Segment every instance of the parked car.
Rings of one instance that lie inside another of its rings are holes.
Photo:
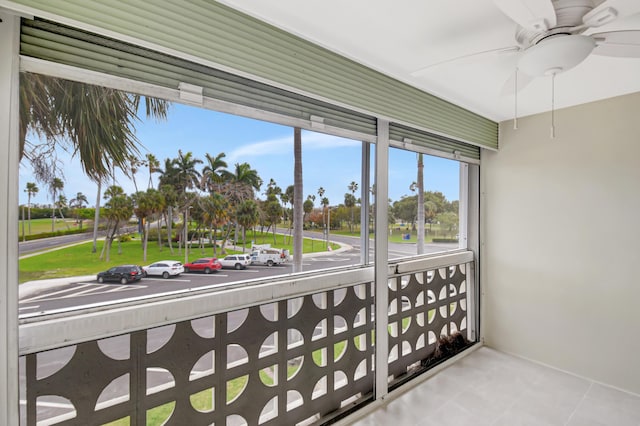
[[[235,255],[229,255],[224,258],[219,260],[223,268],[233,268],[237,270],[244,269],[251,264],[251,258],[249,254],[237,254]]]
[[[120,266],[116,266],[111,268],[106,271],[100,272],[97,275],[97,280],[100,284],[106,281],[114,281],[122,283],[120,284],[125,284],[138,281],[144,276],[144,271],[139,265],[122,265]]]
[[[166,279],[172,276],[178,276],[184,272],[184,267],[180,262],[172,260],[162,260],[147,266],[142,267],[146,275],[155,276],[161,276]]]
[[[187,272],[201,271],[207,274],[221,269],[222,267],[221,263],[219,262],[217,258],[201,258],[189,263],[184,263],[184,271]]]

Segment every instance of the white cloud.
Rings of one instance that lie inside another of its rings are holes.
[[[228,164],[231,165],[240,160],[244,161],[248,157],[258,157],[270,155],[290,155],[293,151],[293,134],[289,137],[286,137],[250,143],[237,148],[229,153],[226,158]],[[338,147],[345,147],[360,146],[361,142],[330,135],[314,132],[302,131],[302,146],[304,151],[317,150],[329,150]]]

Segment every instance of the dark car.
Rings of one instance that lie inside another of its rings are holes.
[[[106,281],[115,281],[124,284],[139,281],[145,274],[141,267],[137,265],[122,265],[113,267],[106,271],[97,274],[97,280],[100,284]]]
[[[187,272],[201,271],[207,274],[218,270],[222,268],[221,264],[217,258],[202,258],[196,260],[193,262],[184,264],[184,271]]]

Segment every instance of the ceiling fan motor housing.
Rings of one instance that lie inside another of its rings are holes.
[[[584,60],[592,51],[595,48],[596,44],[592,37],[580,35],[556,34],[545,38],[536,45],[526,50],[523,54],[518,63],[518,69],[523,72],[532,77],[537,77],[546,75],[557,74],[568,70],[576,66]]]

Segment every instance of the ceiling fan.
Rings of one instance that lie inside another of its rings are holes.
[[[591,54],[620,57],[640,58],[640,28],[632,30],[598,32],[593,30],[624,16],[640,13],[640,0],[493,0],[495,5],[508,17],[517,24],[515,35],[515,45],[485,51],[450,59],[430,65],[412,73],[413,77],[421,75],[430,69],[443,64],[453,62],[471,61],[489,55],[516,55],[516,64],[514,72],[504,85],[502,94],[513,94],[524,88],[535,78],[543,76],[551,76],[553,89],[554,76],[577,66]]]

